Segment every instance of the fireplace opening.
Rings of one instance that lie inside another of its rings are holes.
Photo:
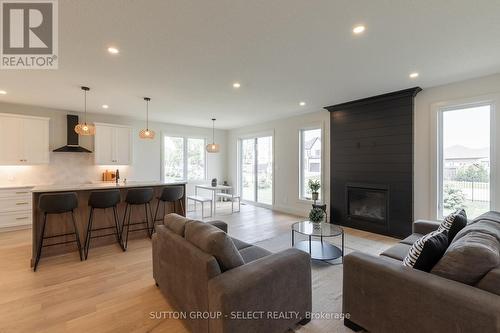
[[[347,186],[346,190],[347,192],[347,210],[348,218],[353,219],[358,219],[378,223],[385,224],[387,220],[388,204],[388,192],[387,188],[382,188],[371,185],[360,185],[356,186]]]

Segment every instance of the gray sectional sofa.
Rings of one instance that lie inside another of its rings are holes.
[[[165,216],[164,225],[158,225],[153,236],[153,276],[160,289],[167,297],[169,303],[184,316],[191,332],[230,333],[248,332],[281,333],[299,323],[304,324],[308,323],[307,314],[311,311],[312,303],[311,278],[311,265],[309,255],[296,249],[289,249],[274,254],[264,249],[230,237],[226,234],[227,226],[224,222],[218,221],[206,223],[190,220],[175,214]]]
[[[424,235],[438,228],[439,223],[432,221],[416,221],[413,225],[413,234],[377,257],[357,252],[348,255],[344,258],[343,297],[343,313],[349,313],[349,318],[344,321],[345,325],[356,331],[362,328],[370,332],[404,332],[408,333],[443,332],[467,332],[496,333],[500,332],[500,266],[495,266],[495,261],[499,264],[498,260],[500,248],[500,212],[489,212],[470,223],[455,236],[447,251],[453,248],[458,256],[483,254],[472,260],[473,264],[462,268],[463,272],[452,278],[443,277],[448,267],[441,265],[448,252],[441,259],[430,273],[403,266],[402,261],[415,241]],[[486,273],[471,279],[472,275],[482,270]],[[459,265],[460,258],[455,257],[451,265]],[[469,234],[474,236],[473,242],[466,238]],[[493,265],[492,269],[484,268],[486,264]],[[468,246],[477,246],[472,249]],[[469,283],[458,282],[463,280]]]

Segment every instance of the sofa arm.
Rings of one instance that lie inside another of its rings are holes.
[[[398,261],[386,258],[372,256],[357,252],[345,256],[344,261],[343,296],[343,312],[350,315],[349,320],[371,332],[489,332],[500,332],[500,298],[496,295],[465,284],[450,280],[425,272],[405,267]]]
[[[227,223],[224,222],[219,220],[213,220],[215,221],[210,221],[206,223],[214,226],[227,233],[228,231],[228,227]]]
[[[412,229],[414,234],[415,233],[416,233],[424,235],[429,233],[438,229],[440,222],[436,221],[426,220],[416,220],[413,224]]]
[[[312,308],[311,266],[310,256],[306,253],[296,249],[288,249],[278,253],[267,256],[225,272],[209,281],[209,308],[211,313],[221,313],[222,317],[210,321],[210,332],[283,332],[305,318]],[[281,314],[288,315],[288,318],[277,317]],[[251,318],[243,317],[251,313]]]

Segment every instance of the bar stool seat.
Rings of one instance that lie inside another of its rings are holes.
[[[153,221],[153,233],[154,231],[155,225],[157,221],[157,215],[159,210],[160,202],[164,203],[163,204],[163,217],[166,213],[166,203],[173,203],[175,212],[176,208],[176,202],[179,202],[182,214],[185,215],[184,207],[182,201],[183,196],[184,198],[184,186],[167,186],[162,189],[161,195],[157,198],[158,200]],[[164,218],[159,219],[162,221]]]
[[[127,190],[126,200],[125,198],[126,205],[123,220],[121,234],[121,238],[123,241],[123,235],[125,228],[127,229],[126,233],[125,242],[123,242],[123,249],[126,250],[128,243],[129,232],[141,231],[142,230],[147,230],[150,239],[152,235],[152,228],[149,223],[149,216],[153,219],[150,202],[153,198],[153,188],[135,188]],[[130,223],[132,207],[144,205],[146,220],[144,221]],[[129,226],[140,225],[144,226],[145,223],[146,227],[140,227],[132,229]],[[147,214],[149,209],[149,215]],[[126,217],[128,212],[128,218]]]
[[[84,252],[85,260],[87,260],[91,239],[111,236],[115,235],[116,239],[123,251],[124,249],[121,238],[121,233],[119,225],[119,221],[117,211],[117,206],[121,200],[119,190],[105,190],[103,191],[94,191],[90,193],[88,204],[90,208],[89,221],[88,221],[86,237],[84,247]],[[113,214],[114,226],[94,228],[94,214],[95,209],[100,209],[105,210],[112,207]],[[114,231],[109,233],[101,234],[94,236],[91,234],[94,232],[99,232],[103,230],[108,230],[110,229],[114,229]]]
[[[41,233],[38,240],[38,249],[34,265],[34,272],[37,268],[41,257],[42,248],[45,247],[66,244],[76,242],[78,249],[80,260],[83,260],[82,251],[79,234],[75,220],[74,211],[78,206],[78,195],[74,192],[66,192],[62,193],[57,193],[41,194],[39,198],[38,207],[40,211],[44,214]],[[70,213],[74,231],[69,233],[46,236],[45,233],[48,215],[57,214],[63,214],[66,213]],[[44,245],[44,240],[46,239],[66,236],[70,236],[72,235],[76,238],[73,240],[53,243]]]

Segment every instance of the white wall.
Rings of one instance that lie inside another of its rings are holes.
[[[476,98],[492,97],[500,100],[497,96],[500,94],[500,74],[425,89],[417,95],[415,108],[414,177],[414,218],[436,219],[436,176],[434,170],[436,166],[436,152],[435,148],[437,135],[435,123],[437,108],[439,104],[470,101]],[[496,162],[496,166],[495,186],[496,190],[500,189],[500,163]],[[500,105],[496,105],[496,129],[500,128]],[[496,144],[496,150],[497,162],[500,157],[500,144]],[[498,195],[496,201],[496,209],[500,208]]]
[[[204,137],[211,141],[213,129],[152,122],[149,127],[157,132],[154,140],[143,140],[138,137],[139,130],[144,126],[144,121],[129,118],[98,114],[87,114],[87,122],[100,122],[127,125],[133,127],[133,163],[129,166],[119,166],[121,177],[130,180],[161,180],[161,142],[162,134],[188,136]],[[94,155],[85,153],[58,153],[50,152],[50,165],[32,166],[0,166],[0,185],[9,185],[26,184],[33,185],[53,183],[62,183],[73,184],[100,180],[102,172],[106,169],[115,169],[115,166],[94,166]],[[50,151],[66,144],[66,114],[74,114],[79,115],[82,121],[82,113],[16,104],[0,103],[0,113],[10,113],[50,117]],[[216,141],[221,144],[221,152],[217,154],[207,154],[207,166],[208,180],[215,177],[221,180],[225,180],[226,172],[226,130],[216,130]],[[80,137],[80,145],[93,151],[93,137]],[[188,186],[188,194],[192,187]],[[211,123],[208,118],[207,123]]]
[[[237,148],[238,138],[261,133],[274,132],[274,139],[274,209],[300,215],[306,215],[311,207],[311,202],[299,200],[299,130],[304,127],[317,126],[323,127],[324,136],[323,141],[324,145],[323,150],[324,156],[322,192],[324,198],[329,202],[329,180],[330,140],[329,136],[330,120],[329,113],[325,110],[298,116],[277,120],[257,125],[231,130],[229,131],[227,140],[228,148],[228,178],[232,184],[236,184],[238,177],[238,167]]]

